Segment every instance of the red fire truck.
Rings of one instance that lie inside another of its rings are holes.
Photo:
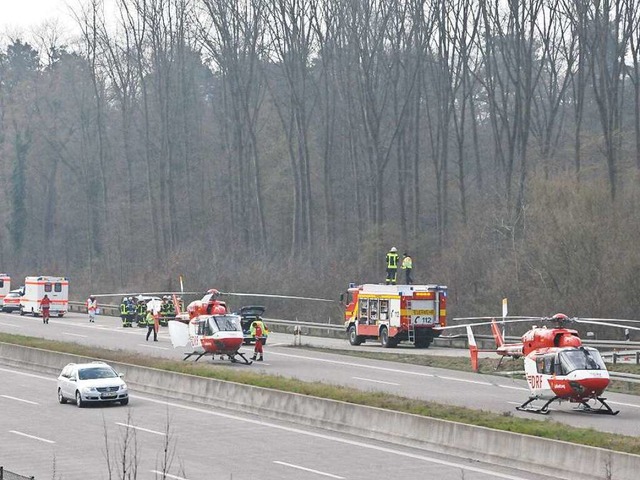
[[[419,348],[428,348],[434,338],[440,335],[440,331],[434,330],[435,326],[446,326],[447,287],[439,285],[393,285],[365,284],[357,286],[351,283],[347,291],[346,298],[342,296],[345,307],[345,326],[351,345],[359,345],[367,340],[378,340],[383,347],[396,347],[400,341],[408,341]]]

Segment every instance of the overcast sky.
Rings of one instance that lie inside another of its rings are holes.
[[[73,23],[70,19],[68,5],[77,5],[77,0],[0,0],[0,31],[5,32],[12,30],[23,30],[27,31],[33,28],[36,28],[46,21],[57,19],[65,25]]]
[[[55,23],[57,32],[61,35],[61,40],[67,41],[78,37],[80,33],[73,16],[71,8],[79,13],[83,6],[90,5],[90,0],[0,0],[0,44],[6,45],[7,41],[17,37],[29,41],[33,38],[31,32],[40,31],[45,23]],[[112,8],[115,0],[103,0],[107,11]]]

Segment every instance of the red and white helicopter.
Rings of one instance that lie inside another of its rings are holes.
[[[504,302],[501,323],[536,322],[551,322],[551,328],[534,326],[522,335],[520,343],[505,343],[503,334],[495,318],[487,317],[464,318],[459,320],[491,320],[484,322],[443,327],[442,330],[460,328],[466,328],[473,370],[478,371],[478,349],[472,329],[481,325],[490,325],[496,344],[495,354],[502,355],[498,367],[505,357],[524,358],[524,372],[530,392],[529,398],[515,409],[522,411],[544,414],[549,413],[549,406],[554,402],[567,401],[578,404],[576,411],[591,413],[617,415],[620,411],[614,411],[602,396],[610,381],[608,371],[600,354],[595,348],[584,346],[577,330],[566,328],[571,324],[592,324],[637,330],[640,328],[617,324],[597,319],[570,318],[560,312],[550,317],[507,317]],[[540,406],[533,406],[534,401],[545,402]]]
[[[216,289],[208,289],[201,299],[190,302],[184,312],[181,301],[184,295],[190,295],[198,292],[185,292],[183,286],[183,280],[181,275],[180,280],[181,292],[154,292],[139,294],[143,296],[156,295],[172,295],[176,314],[175,320],[168,321],[169,332],[172,344],[176,348],[183,348],[184,360],[194,357],[196,361],[205,356],[210,356],[215,359],[216,354],[236,364],[240,359],[245,364],[252,364],[240,350],[244,340],[240,316],[235,314],[231,313],[226,303],[219,298],[223,296],[244,296],[333,302],[333,300],[317,298],[272,294],[222,292]],[[98,294],[99,297],[123,297],[131,294]]]
[[[174,293],[174,303],[177,312],[176,319],[168,322],[170,337],[174,348],[189,347],[185,351],[183,361],[196,355],[195,362],[204,356],[210,355],[214,359],[216,354],[225,357],[235,364],[240,358],[246,365],[253,362],[247,359],[243,353],[239,351],[244,339],[239,316],[229,312],[225,302],[219,300],[220,292],[215,289],[209,289],[201,300],[196,300],[187,305],[187,312],[180,311],[179,303]]]

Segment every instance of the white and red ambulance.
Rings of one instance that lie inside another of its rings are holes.
[[[68,295],[69,283],[67,277],[41,276],[29,276],[25,278],[24,293],[21,302],[20,315],[30,314],[37,316],[41,315],[40,303],[45,294],[51,299],[50,307],[50,315],[61,317],[68,311]]]
[[[0,273],[0,304],[2,304],[2,302],[5,296],[10,292],[11,288],[11,280],[9,275],[2,273]]]

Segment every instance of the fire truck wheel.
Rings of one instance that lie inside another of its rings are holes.
[[[387,328],[383,327],[380,331],[380,342],[382,347],[385,348],[389,348],[394,346],[390,340],[389,337]]]
[[[357,335],[355,326],[351,325],[353,326],[350,326],[348,332],[348,336],[350,344],[356,346],[362,344],[363,340],[362,337]]]

